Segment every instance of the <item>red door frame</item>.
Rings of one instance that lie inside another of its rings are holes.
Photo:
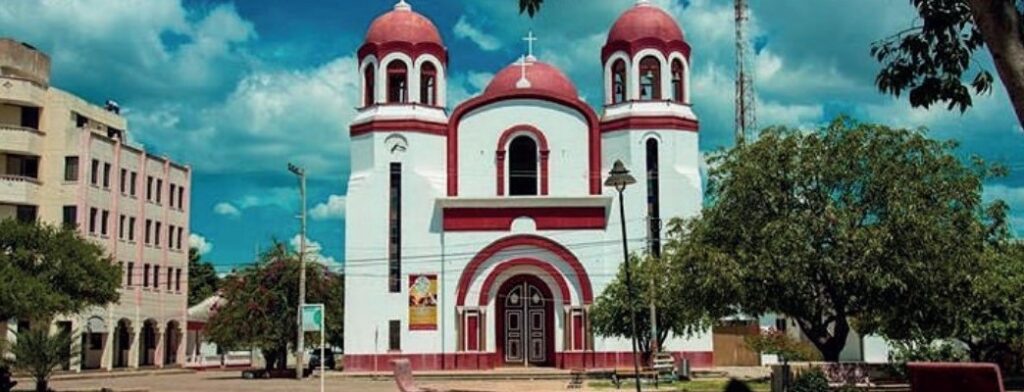
[[[505,341],[505,296],[507,292],[517,285],[528,283],[537,287],[544,296],[545,326],[546,330],[545,337],[546,362],[538,364],[531,363],[530,365],[550,367],[555,366],[555,339],[556,335],[554,329],[554,298],[548,285],[542,280],[534,275],[520,274],[510,278],[501,285],[496,293],[495,301],[496,305],[495,319],[496,337],[495,345],[497,357],[496,366],[516,366],[516,364],[505,363],[504,349]],[[524,355],[528,358],[527,350],[528,344],[523,344]]]

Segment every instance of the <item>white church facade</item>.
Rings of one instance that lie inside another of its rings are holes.
[[[702,199],[698,145],[698,118],[690,106],[690,48],[678,23],[666,12],[642,0],[625,11],[609,30],[607,41],[593,64],[603,67],[604,98],[598,111],[580,99],[575,85],[557,67],[528,55],[499,71],[481,94],[446,109],[447,50],[434,24],[403,1],[373,21],[358,52],[362,104],[351,126],[351,175],[348,186],[345,247],[345,371],[389,371],[391,359],[408,358],[416,370],[471,369],[524,366],[590,368],[632,365],[630,340],[594,335],[589,320],[589,310],[604,288],[614,279],[623,257],[617,192],[602,185],[615,161],[620,159],[638,181],[623,192],[629,251],[658,253],[664,233],[663,222],[700,213]],[[711,366],[713,359],[711,332],[689,337],[670,337],[663,350],[688,359],[696,367]]]

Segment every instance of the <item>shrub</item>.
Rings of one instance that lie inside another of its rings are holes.
[[[788,336],[785,332],[774,329],[769,329],[756,336],[749,336],[745,338],[746,344],[754,351],[765,354],[774,354],[779,356],[781,361],[817,361],[822,359],[819,351],[809,343],[798,341]]]
[[[791,392],[829,392],[829,388],[828,381],[824,373],[819,368],[813,368],[798,375],[788,390]]]

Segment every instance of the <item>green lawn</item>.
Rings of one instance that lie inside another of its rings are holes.
[[[688,392],[722,392],[729,380],[724,379],[708,379],[704,380],[683,381],[671,383],[661,383],[658,390]],[[766,381],[751,381],[746,383],[754,392],[765,392],[770,391],[770,384]],[[587,385],[595,389],[602,389],[615,390],[615,385],[610,381],[591,381]],[[621,385],[621,390],[626,391],[632,391],[634,387],[634,383],[624,381]],[[643,383],[642,385],[645,390],[649,388],[653,389],[653,384]]]

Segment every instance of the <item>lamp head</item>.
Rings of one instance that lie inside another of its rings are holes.
[[[303,176],[304,174],[304,169],[301,168],[291,163],[288,163],[288,170],[294,174],[299,176]]]
[[[620,192],[624,190],[626,186],[631,185],[636,183],[636,179],[628,173],[631,173],[629,171],[620,160],[616,160],[610,172],[608,177],[604,183],[605,186],[613,187]]]

